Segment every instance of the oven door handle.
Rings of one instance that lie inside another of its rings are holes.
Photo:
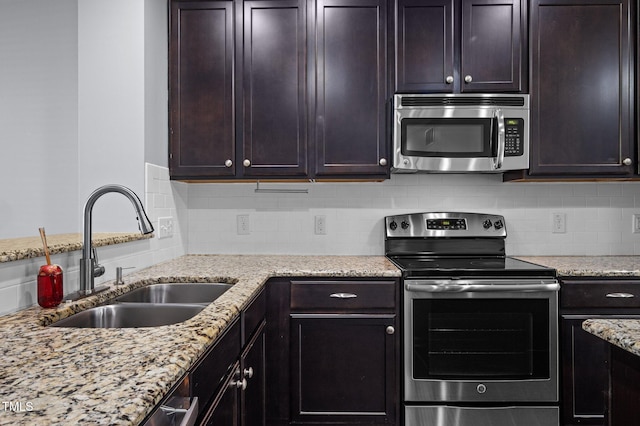
[[[406,291],[415,292],[442,293],[486,292],[530,292],[553,291],[559,291],[560,285],[556,280],[550,281],[544,281],[528,282],[508,281],[497,284],[496,282],[484,282],[480,283],[468,282],[444,281],[421,281],[420,283],[412,282],[405,282]]]

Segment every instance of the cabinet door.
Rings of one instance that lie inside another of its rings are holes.
[[[169,60],[170,98],[169,128],[170,150],[169,161],[170,173],[173,178],[231,176],[235,174],[234,159],[235,155],[233,62],[233,5],[231,1],[208,1],[204,2],[171,2]]]
[[[265,325],[263,320],[262,327],[247,346],[242,357],[242,373],[247,382],[247,388],[242,392],[241,405],[241,425],[246,426],[264,426],[266,423],[266,409],[265,402],[266,384]]]
[[[396,69],[396,92],[437,92],[452,93],[454,88],[454,0],[397,0],[397,17],[396,32],[397,36]]]
[[[238,381],[239,379],[239,363],[236,363],[235,368],[237,372],[229,376],[223,388],[218,395],[203,419],[198,422],[203,426],[238,426],[240,421],[239,412],[240,405]]]
[[[627,175],[633,173],[633,143],[631,118],[633,109],[632,85],[630,79],[633,74],[630,9],[628,0],[532,0],[531,27],[532,53],[531,108],[531,175],[589,176],[606,175]]]
[[[591,317],[587,315],[561,315],[561,339],[562,399],[563,425],[604,425],[605,401],[608,384],[608,371],[609,353],[608,344],[603,340],[587,332],[582,329],[582,322]]]
[[[611,426],[619,426],[636,425],[640,424],[640,410],[638,409],[640,402],[640,363],[636,354],[609,343],[611,360],[610,375],[610,393],[608,401],[609,412],[606,425]]]
[[[297,422],[327,422],[340,423],[393,424],[395,420],[397,391],[394,379],[398,361],[394,351],[396,336],[393,332],[395,321],[394,316],[356,315],[335,315],[291,314],[292,408],[292,421]]]
[[[522,90],[521,86],[523,70],[523,30],[521,10],[521,0],[462,0],[460,70],[460,92],[518,92]]]
[[[310,36],[314,43],[316,85],[314,122],[315,132],[315,174],[318,178],[327,177],[374,177],[385,178],[389,176],[388,153],[388,139],[386,122],[387,80],[386,66],[387,52],[387,0],[317,0],[316,27]]]
[[[306,177],[308,172],[307,161],[306,88],[306,0],[263,1],[244,1],[243,82],[244,134],[242,158],[242,174],[247,177],[291,176]]]

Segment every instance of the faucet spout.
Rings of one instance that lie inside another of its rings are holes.
[[[121,185],[105,185],[95,190],[88,198],[84,206],[83,227],[83,253],[80,262],[80,294],[91,294],[94,290],[94,277],[102,275],[104,269],[97,265],[97,260],[93,254],[91,237],[92,231],[92,212],[95,202],[104,194],[113,192],[122,194],[130,200],[136,212],[141,234],[148,234],[154,231],[153,226],[148,218],[141,202],[137,195],[133,191],[126,187]]]

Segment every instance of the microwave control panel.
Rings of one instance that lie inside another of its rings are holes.
[[[524,137],[524,120],[520,118],[508,118],[504,117],[505,129],[505,156],[520,156],[524,154],[524,149],[523,145]]]

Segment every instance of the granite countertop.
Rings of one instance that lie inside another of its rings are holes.
[[[559,277],[640,277],[640,256],[514,256],[519,259],[556,269]]]
[[[126,276],[125,285],[116,287],[112,284],[108,291],[51,309],[34,307],[0,318],[0,425],[52,425],[85,424],[138,425],[238,314],[247,302],[261,289],[268,278],[278,276],[369,277],[399,277],[401,272],[383,256],[291,256],[187,255]],[[193,318],[183,323],[160,327],[129,329],[80,329],[49,327],[45,325],[135,288],[157,282],[221,282],[234,283],[233,287]]]
[[[602,339],[631,353],[640,357],[640,320],[630,319],[588,319],[583,322],[582,326],[584,330]]]
[[[0,263],[7,262],[43,256],[45,255],[41,238],[38,236],[9,239],[0,239]],[[47,244],[51,254],[63,253],[82,249],[83,245],[83,235],[79,233],[61,234],[47,235]],[[144,239],[152,238],[153,234],[144,235],[139,233],[92,233],[92,243],[94,247],[97,247],[122,243]]]

